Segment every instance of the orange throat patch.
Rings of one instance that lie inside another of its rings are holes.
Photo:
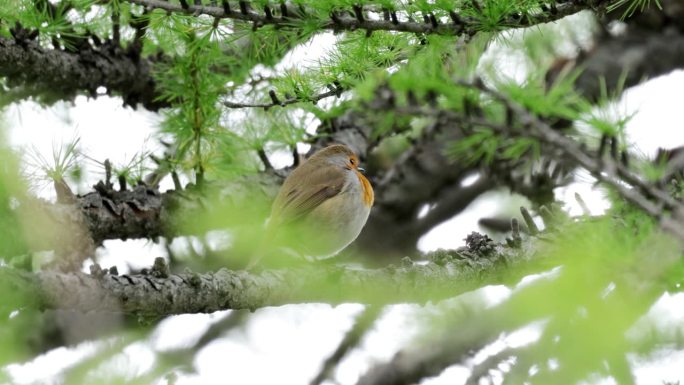
[[[361,173],[357,169],[356,171],[357,177],[361,183],[363,190],[363,199],[364,203],[367,207],[371,207],[374,201],[374,192],[372,187],[370,183],[366,177]]]

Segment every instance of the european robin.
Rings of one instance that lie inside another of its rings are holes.
[[[361,173],[365,170],[360,167],[357,155],[347,146],[336,144],[320,150],[301,164],[286,178],[273,204],[267,231],[275,240],[276,244],[283,244],[302,254],[314,257],[324,257],[334,255],[350,244],[360,233],[368,218],[374,199],[374,193],[369,180]]]

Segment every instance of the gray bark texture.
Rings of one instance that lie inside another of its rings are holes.
[[[121,96],[124,104],[135,108],[140,103],[147,109],[154,111],[169,104],[156,99],[159,95],[155,87],[157,83],[152,76],[153,58],[144,58],[140,56],[140,48],[133,44],[125,49],[111,42],[96,47],[86,42],[75,51],[42,48],[36,40],[31,39],[24,33],[15,32],[15,39],[0,37],[0,77],[7,77],[7,84],[15,94],[20,93],[33,96],[44,102],[50,103],[56,100],[73,100],[77,95],[85,94],[96,98],[98,87],[105,87],[108,94]]]
[[[162,258],[158,258],[153,268],[141,274],[131,275],[115,275],[94,265],[90,274],[47,271],[31,273],[7,267],[0,267],[1,289],[15,291],[17,298],[31,299],[27,303],[42,309],[66,309],[86,312],[99,311],[120,313],[151,317],[161,317],[172,314],[210,312],[229,309],[256,309],[262,307],[306,302],[341,303],[353,302],[373,304],[398,303],[423,303],[452,297],[488,284],[506,284],[532,272],[542,271],[548,268],[534,250],[535,238],[513,240],[510,246],[496,243],[487,237],[473,232],[467,239],[467,246],[456,250],[435,252],[428,255],[425,262],[413,262],[407,259],[398,266],[392,265],[379,269],[363,269],[313,263],[309,265],[277,270],[266,270],[259,272],[220,270],[216,272],[171,274]],[[510,274],[514,268],[520,274]]]
[[[329,19],[320,20],[320,28],[337,31],[362,29],[371,33],[375,31],[391,31],[446,35],[473,35],[479,31],[477,21],[459,15],[452,11],[450,16],[451,20],[445,23],[433,16],[429,22],[418,22],[411,20],[399,20],[396,12],[392,12],[394,21],[387,17],[382,20],[373,20],[364,16],[365,12],[372,12],[370,7],[364,8],[357,5],[354,10],[355,15],[349,15],[345,12],[337,12],[331,15]],[[304,7],[293,7],[284,5],[278,9],[268,7],[270,12],[255,11],[248,3],[239,9],[227,6],[192,4],[176,4],[160,0],[126,0],[131,3],[141,5],[149,8],[195,15],[206,15],[217,18],[226,18],[254,23],[255,27],[272,24],[281,28],[290,28],[298,21],[303,21],[315,14]],[[552,22],[587,9],[601,9],[610,2],[605,0],[597,0],[592,2],[576,1],[558,2],[553,9],[537,14],[518,15],[518,17],[510,17],[501,22],[512,28],[521,28],[544,23]]]

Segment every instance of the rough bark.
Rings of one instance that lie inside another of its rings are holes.
[[[40,46],[37,41],[21,36],[14,39],[0,36],[0,77],[7,77],[7,84],[16,93],[18,89],[27,89],[29,94],[45,102],[51,102],[55,100],[73,100],[77,95],[84,94],[94,97],[98,96],[98,87],[105,87],[107,94],[121,96],[125,105],[135,107],[140,103],[147,109],[155,111],[162,107],[169,106],[167,102],[157,100],[158,94],[155,81],[151,74],[154,64],[151,58],[140,57],[140,48],[133,44],[124,49],[118,45],[108,42],[98,47],[85,43],[75,52],[57,49],[47,49]]]
[[[372,10],[371,7],[364,8],[357,5],[354,9],[354,16],[350,15],[343,11],[335,12],[324,19],[317,20],[320,29],[334,30],[334,31],[363,29],[371,33],[375,31],[392,31],[425,34],[456,35],[473,35],[483,29],[480,21],[474,18],[460,16],[452,9],[450,13],[451,20],[445,23],[433,16],[423,23],[414,21],[412,14],[410,21],[399,20],[396,12],[392,11],[394,21],[386,17],[382,20],[375,20],[365,17],[364,13]],[[310,21],[316,17],[316,13],[303,7],[291,7],[284,5],[277,10],[266,6],[264,12],[256,11],[245,2],[240,2],[240,8],[230,6],[229,2],[223,3],[228,5],[219,6],[195,4],[177,4],[159,0],[126,0],[132,3],[144,6],[148,8],[195,15],[206,15],[217,18],[226,18],[254,23],[255,27],[266,25],[274,25],[280,28],[297,28],[296,23],[300,21]],[[552,22],[587,9],[601,9],[610,2],[605,0],[597,0],[592,2],[560,1],[551,8],[545,7],[544,11],[539,13],[509,16],[500,22],[510,28],[522,28],[544,23]]]
[[[430,256],[430,261],[419,263],[405,261],[402,265],[368,270],[337,266],[314,265],[259,272],[220,270],[216,272],[170,274],[160,257],[148,273],[133,275],[111,275],[94,265],[90,275],[79,273],[66,274],[52,271],[30,273],[7,267],[0,267],[0,280],[3,289],[14,292],[16,298],[29,298],[28,306],[84,311],[103,311],[157,317],[174,314],[208,312],[229,309],[254,309],[262,307],[305,302],[343,303],[352,302],[375,304],[416,302],[421,303],[452,297],[488,284],[510,283],[531,272],[539,272],[546,268],[534,248],[534,238],[527,239],[512,247],[494,243],[485,236],[474,233],[469,237],[468,246],[458,250],[436,252]]]
[[[66,233],[76,234],[81,239],[81,232],[85,231],[96,245],[101,245],[104,240],[119,239],[123,240],[140,238],[153,239],[162,236],[171,238],[179,234],[178,221],[186,222],[198,217],[202,217],[212,210],[218,210],[241,204],[247,199],[267,199],[275,195],[278,187],[282,181],[282,177],[274,173],[262,173],[245,176],[237,180],[207,183],[202,187],[193,186],[181,191],[170,190],[162,193],[159,189],[141,185],[125,190],[116,190],[102,182],[95,185],[93,191],[84,195],[74,197],[73,201],[52,203],[39,200],[26,201],[20,206],[21,214],[31,222],[40,224],[39,236],[32,238],[30,244],[36,249],[51,249],[63,241]],[[199,224],[194,229],[197,234],[211,230],[210,224]],[[50,228],[64,230],[53,236],[44,236]]]

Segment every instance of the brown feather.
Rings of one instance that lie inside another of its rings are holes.
[[[326,167],[321,167],[321,160],[312,157],[296,169],[292,173],[286,180],[274,202],[271,220],[273,224],[285,224],[300,219],[324,202],[340,193],[344,187],[345,177],[344,168]],[[300,186],[308,186],[305,190]]]

